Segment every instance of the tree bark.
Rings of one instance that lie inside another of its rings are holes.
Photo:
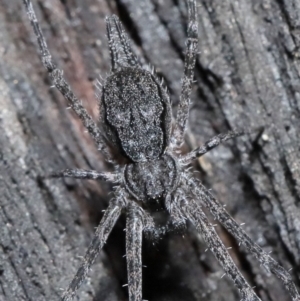
[[[265,251],[273,251],[272,256],[290,272],[300,289],[300,168],[299,164],[300,94],[299,83],[300,1],[198,0],[199,50],[185,150],[196,147],[218,133],[234,128],[254,129],[263,125],[265,131],[258,137],[256,133],[235,140],[220,146],[197,162],[201,180],[226,207],[230,213]],[[72,278],[86,249],[111,195],[112,186],[101,182],[51,179],[43,180],[38,176],[66,168],[82,168],[103,171],[112,169],[98,152],[78,119],[67,107],[66,102],[52,86],[38,56],[36,41],[21,1],[2,0],[0,6],[0,231],[0,300],[57,300]],[[85,106],[96,120],[99,114],[93,86],[95,80],[101,76],[105,78],[110,71],[110,61],[104,17],[113,13],[119,16],[132,40],[134,49],[141,58],[155,67],[167,82],[175,112],[180,93],[187,23],[186,1],[158,0],[60,0],[46,1],[34,0],[34,6],[54,59]],[[185,236],[170,233],[154,246],[146,241],[143,250],[143,264],[147,266],[143,271],[143,298],[151,301],[166,300],[241,300],[236,289],[227,277],[220,278],[224,272],[211,253],[207,251],[203,240],[190,225]],[[126,275],[124,218],[121,218],[84,284],[77,293],[77,300],[127,300]],[[274,276],[267,273],[220,225],[218,232],[239,268],[264,301],[292,300],[283,286]]]

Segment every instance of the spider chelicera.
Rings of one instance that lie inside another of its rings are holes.
[[[126,159],[126,164],[120,166],[116,162],[116,173],[101,173],[91,170],[68,169],[52,174],[51,177],[68,177],[109,181],[116,184],[115,194],[103,216],[92,241],[76,274],[60,300],[70,301],[84,279],[97,255],[103,246],[122,211],[126,210],[126,251],[129,301],[142,301],[142,265],[141,252],[143,231],[157,237],[159,232],[148,209],[151,201],[155,200],[161,203],[170,216],[170,224],[175,228],[184,225],[188,219],[203,236],[208,246],[238,289],[244,301],[260,300],[241,274],[231,258],[227,250],[201,208],[202,204],[208,208],[214,217],[243,245],[254,255],[265,268],[275,274],[283,283],[294,301],[300,301],[300,297],[289,273],[252,241],[236,221],[228,214],[224,208],[212,195],[187,169],[187,165],[224,141],[242,135],[246,131],[233,131],[213,137],[202,146],[197,148],[185,155],[178,155],[178,149],[182,143],[189,113],[190,96],[194,73],[198,42],[197,8],[195,0],[187,0],[189,20],[187,34],[184,71],[180,101],[174,127],[172,127],[171,104],[167,89],[154,71],[145,70],[131,49],[129,40],[119,19],[115,16],[107,17],[106,20],[112,68],[103,85],[99,82],[97,92],[100,102],[101,130],[88,114],[63,77],[63,72],[57,68],[53,62],[30,0],[23,0],[38,42],[43,64],[47,70],[54,85],[68,101],[71,107],[82,121],[101,152],[110,160],[114,160],[109,150],[111,146]]]

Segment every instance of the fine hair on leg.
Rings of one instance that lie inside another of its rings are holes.
[[[88,179],[99,180],[108,181],[116,183],[120,182],[119,181],[120,175],[116,173],[107,172],[103,173],[99,173],[99,172],[93,170],[73,169],[67,169],[51,173],[43,178],[64,178],[66,177],[80,179]]]
[[[142,238],[144,233],[155,241],[161,238],[165,233],[185,227],[187,220],[191,222],[202,235],[206,243],[217,259],[242,296],[242,301],[260,301],[254,290],[249,285],[235,264],[223,243],[201,207],[202,203],[209,209],[215,219],[219,221],[236,239],[239,244],[243,244],[259,261],[267,269],[274,273],[284,284],[294,301],[300,301],[299,295],[289,273],[252,241],[249,237],[205,187],[190,174],[188,165],[225,141],[246,134],[250,134],[257,130],[232,130],[227,133],[217,135],[187,154],[180,154],[179,149],[183,142],[188,119],[191,94],[198,49],[198,20],[196,0],[186,0],[188,17],[187,34],[180,96],[175,124],[172,124],[172,110],[169,92],[159,74],[164,72],[156,72],[154,68],[144,67],[144,62],[137,57],[132,49],[129,37],[118,17],[114,15],[105,18],[111,63],[111,71],[102,82],[98,81],[96,88],[100,111],[99,126],[92,119],[63,76],[63,71],[57,68],[52,58],[30,0],[23,0],[26,10],[37,40],[42,62],[55,86],[67,100],[70,106],[81,120],[99,149],[111,162],[113,155],[120,163],[114,162],[115,172],[99,172],[95,170],[75,169],[66,169],[52,173],[47,177],[56,178],[90,179],[113,182],[114,186],[114,196],[103,216],[76,274],[61,298],[62,301],[70,301],[79,287],[86,277],[97,255],[103,247],[122,210],[126,211],[126,248],[129,301],[142,301]],[[167,211],[169,217],[166,225],[164,213],[156,215],[155,209]],[[114,150],[114,154],[110,154],[108,146]]]
[[[126,249],[127,269],[129,301],[142,301],[142,244],[143,220],[143,213],[141,208],[134,202],[130,202],[127,207],[126,232]]]
[[[201,146],[193,150],[187,154],[185,155],[180,159],[181,163],[186,164],[184,163],[189,163],[193,160],[202,156],[211,150],[219,146],[219,144],[231,139],[247,134],[250,131],[246,131],[242,129],[240,130],[233,130],[228,132],[224,134],[219,134],[215,136],[207,141]]]
[[[187,37],[185,55],[184,70],[184,74],[182,80],[182,86],[180,98],[176,119],[176,124],[173,136],[175,139],[175,144],[178,146],[182,144],[188,118],[190,101],[190,97],[194,75],[194,71],[198,49],[198,28],[197,15],[196,0],[188,0],[188,22]]]
[[[230,215],[225,209],[213,196],[200,182],[190,178],[187,174],[183,174],[183,177],[186,181],[192,192],[194,193],[195,197],[200,198],[204,205],[208,208],[215,219],[219,221],[230,234],[233,235],[240,245],[244,245],[248,250],[248,251],[254,255],[261,264],[265,267],[267,271],[271,271],[279,279],[280,279],[291,296],[293,301],[300,301],[300,296],[298,292],[290,274],[275,260],[268,254],[259,246],[255,243],[252,240],[242,228]]]
[[[223,134],[223,133],[217,135],[211,138],[202,145],[203,146],[198,147],[180,158],[180,163],[185,164],[189,163],[193,160],[202,156],[213,149],[220,145],[222,143],[231,139],[248,134],[256,133],[260,136],[264,129],[263,127],[256,127],[258,128],[248,129],[234,129]]]
[[[98,254],[103,247],[111,231],[120,215],[123,208],[125,206],[123,198],[122,190],[119,192],[117,192],[117,197],[111,201],[102,218],[99,225],[96,230],[95,234],[88,248],[81,264],[76,274],[70,284],[68,288],[62,296],[61,301],[71,301],[76,291],[82,283],[91,267]]]
[[[203,237],[208,247],[212,252],[223,268],[226,274],[231,278],[235,285],[239,290],[242,297],[242,301],[260,301],[261,299],[256,295],[254,291],[247,282],[236,266],[229,254],[228,251],[219,237],[214,228],[208,220],[200,205],[196,201],[190,200],[182,200],[181,203],[181,209],[186,218],[192,223]]]
[[[65,98],[68,102],[70,106],[81,120],[96,144],[97,148],[105,154],[107,158],[110,158],[110,154],[106,147],[106,143],[104,141],[100,130],[97,124],[96,124],[83,106],[81,100],[79,100],[73,92],[71,88],[63,76],[63,71],[58,69],[55,65],[53,61],[43,34],[34,11],[32,4],[30,0],[23,0],[30,21],[37,39],[40,52],[41,52],[41,59],[44,66],[47,70],[52,81],[54,85],[60,92]]]

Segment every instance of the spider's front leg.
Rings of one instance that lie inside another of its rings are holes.
[[[203,236],[204,240],[219,262],[222,266],[226,274],[231,278],[235,285],[239,290],[242,296],[242,301],[260,301],[261,299],[257,296],[252,288],[248,284],[243,276],[239,271],[229,254],[228,251],[219,237],[214,228],[208,220],[200,205],[194,201],[191,200],[187,201],[183,201],[184,204],[180,208],[183,212],[187,219],[189,219],[196,228]]]
[[[259,246],[255,243],[252,240],[247,234],[240,226],[230,215],[225,209],[212,195],[199,181],[192,180],[186,175],[182,175],[193,192],[193,194],[200,198],[204,204],[210,211],[216,220],[220,221],[220,222],[229,233],[232,234],[239,243],[244,245],[258,260],[268,271],[270,271],[280,279],[286,288],[292,298],[293,301],[300,301],[300,296],[290,274],[276,261]]]
[[[128,285],[129,301],[142,301],[142,242],[142,234],[144,226],[143,223],[143,214],[142,210],[135,202],[129,202],[127,209],[126,234],[126,252],[128,281]]]
[[[71,301],[76,291],[86,277],[87,274],[97,255],[104,245],[122,210],[125,204],[124,203],[122,191],[120,191],[116,199],[112,200],[109,206],[106,210],[98,227],[96,231],[93,239],[85,255],[82,263],[73,279],[70,284],[68,288],[64,293],[60,301]]]

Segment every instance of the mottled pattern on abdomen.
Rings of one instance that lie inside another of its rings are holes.
[[[150,72],[141,69],[129,68],[125,68],[108,78],[103,91],[102,101],[105,108],[106,115],[104,116],[106,125],[111,131],[110,135],[115,135],[114,139],[117,139],[126,155],[132,160],[136,162],[144,161],[154,159],[162,155],[166,147],[171,118],[170,117],[170,103],[166,93]]]

